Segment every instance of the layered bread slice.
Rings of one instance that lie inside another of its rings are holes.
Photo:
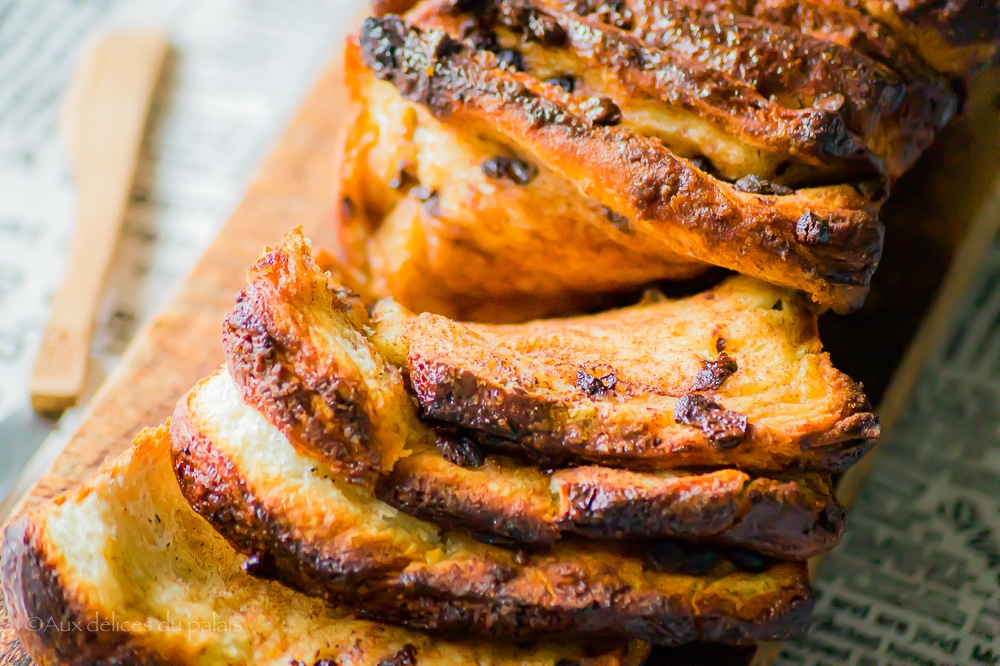
[[[251,268],[247,288],[225,320],[224,344],[228,365],[245,399],[277,426],[304,454],[345,472],[356,471],[392,452],[392,465],[374,468],[379,496],[402,510],[447,526],[459,526],[496,539],[537,545],[553,543],[562,533],[601,538],[645,538],[670,537],[747,548],[778,557],[804,559],[835,546],[843,528],[843,510],[835,499],[829,479],[821,474],[772,474],[757,478],[736,469],[646,473],[591,465],[566,469],[541,469],[516,458],[497,454],[462,432],[422,424],[406,387],[407,358],[420,321],[391,303],[378,303],[370,320],[360,299],[314,262],[305,239],[294,231]],[[375,449],[347,465],[338,444],[347,431],[355,434],[355,450]],[[493,447],[517,448],[515,444],[493,440]],[[760,328],[762,335],[780,335],[775,329]],[[719,327],[728,321],[723,315],[713,318]],[[595,359],[607,350],[594,347]],[[724,382],[722,375],[704,380]]]
[[[819,339],[815,319],[801,295],[744,277],[734,277],[697,295],[673,300],[653,296],[635,306],[588,316],[507,326],[464,324],[431,314],[413,315],[390,300],[373,304],[370,319],[361,301],[320,270],[300,233],[294,232],[263,256],[249,272],[248,287],[228,317],[223,337],[228,360],[248,399],[290,434],[296,444],[333,465],[339,458],[325,452],[337,438],[323,433],[341,428],[360,429],[377,422],[382,433],[396,432],[397,439],[383,442],[378,433],[356,440],[399,459],[407,437],[420,431],[408,410],[407,382],[412,385],[424,416],[480,433],[487,445],[516,450],[552,464],[573,461],[649,470],[720,466],[767,472],[844,470],[871,447],[880,431],[860,386],[834,368]],[[354,388],[343,390],[345,409],[331,408],[323,387],[347,382]],[[355,400],[366,395],[379,395],[378,401]],[[337,409],[352,421],[335,418]]]
[[[369,73],[350,65],[358,80],[351,88],[369,97],[388,95],[367,82],[372,77],[391,83],[399,96],[417,106],[389,105],[403,114],[403,125],[382,114],[384,104],[373,101],[358,110],[348,147],[341,194],[346,203],[345,233],[355,254],[363,252],[376,285],[389,289],[406,279],[420,279],[413,261],[429,265],[431,290],[497,299],[501,285],[509,298],[536,283],[541,297],[608,292],[676,276],[686,259],[688,273],[701,264],[713,264],[804,290],[824,305],[845,311],[861,304],[881,253],[882,233],[874,204],[848,185],[792,190],[755,177],[733,184],[712,176],[700,163],[679,156],[661,141],[628,127],[614,102],[597,97],[577,98],[559,86],[503,65],[499,55],[454,40],[443,30],[424,30],[391,17],[367,21],[356,48]],[[523,191],[514,197],[515,212],[532,193],[535,213],[506,229],[506,183],[529,187],[536,176],[569,185]],[[491,285],[485,268],[459,280],[449,276],[460,264],[445,264],[463,248],[485,266],[510,274],[512,279]],[[484,175],[470,183],[441,164],[452,156],[465,174],[477,160]],[[628,254],[623,261],[597,256],[593,268],[586,263],[601,242]],[[569,261],[541,263],[528,261],[549,238],[548,246]],[[485,229],[477,228],[479,210],[498,221]],[[522,241],[527,253],[519,258],[505,232]],[[564,227],[576,230],[560,239],[551,235]],[[431,139],[434,135],[456,137],[447,143]],[[387,199],[371,195],[376,191],[390,191]],[[359,57],[348,53],[349,65]]]
[[[104,466],[92,479],[9,525],[4,536],[2,564],[5,605],[22,643],[40,665],[143,664],[219,666],[225,664],[374,666],[500,664],[623,666],[642,663],[646,650],[640,644],[565,642],[516,647],[491,643],[447,642],[403,628],[354,618],[347,609],[326,604],[245,572],[248,558],[236,552],[183,499],[174,477],[166,428],[142,431],[129,451]]]
[[[315,459],[300,454],[279,431],[245,403],[227,373],[220,372],[201,382],[180,402],[171,423],[174,469],[184,497],[238,550],[249,557],[247,569],[256,575],[276,580],[309,595],[352,606],[365,616],[444,634],[521,640],[556,635],[627,637],[665,645],[698,641],[749,643],[796,634],[804,628],[813,604],[805,564],[715,559],[693,574],[687,556],[659,558],[657,548],[644,551],[625,544],[561,543],[543,553],[530,554],[489,546],[411,517],[374,498],[368,490],[348,483]]]

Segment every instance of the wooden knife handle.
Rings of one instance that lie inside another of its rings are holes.
[[[69,143],[79,195],[78,215],[63,282],[53,301],[52,311],[32,374],[30,387],[33,409],[43,413],[57,413],[74,405],[83,389],[94,320],[127,206],[139,155],[146,118],[169,45],[160,33],[115,33],[102,38],[91,48],[77,69],[64,105],[63,127]]]

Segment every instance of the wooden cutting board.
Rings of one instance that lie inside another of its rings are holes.
[[[222,363],[221,319],[243,286],[246,268],[256,259],[264,245],[275,241],[292,226],[301,225],[318,246],[329,246],[334,241],[331,220],[336,208],[331,196],[336,172],[338,135],[346,109],[347,94],[341,81],[342,66],[338,59],[324,71],[270,156],[265,160],[243,200],[162,314],[137,335],[117,370],[93,400],[81,426],[38,481],[13,510],[13,515],[37,506],[91,475],[105,459],[126,449],[139,429],[162,422],[171,412],[178,398],[194,383]],[[939,283],[957,242],[987,194],[996,192],[995,179],[1000,167],[1000,115],[996,113],[994,93],[998,80],[994,77],[976,87],[987,91],[969,103],[970,113],[949,127],[943,140],[926,161],[949,166],[943,177],[926,176],[927,167],[910,176],[915,196],[895,193],[902,205],[887,221],[889,241],[922,238],[935,250],[914,263],[906,246],[895,253],[899,266],[887,280],[885,265],[875,279],[888,287],[901,279],[907,280],[906,313],[877,308],[845,320],[870,354],[873,349],[891,365],[882,373],[885,383],[903,353],[896,342],[879,351],[878,339],[886,340],[886,321],[920,320]],[[28,666],[33,663],[12,631],[6,611],[0,603],[0,666]],[[704,664],[707,653],[696,647],[670,658],[674,664]],[[909,387],[899,381],[886,396],[904,395]],[[911,340],[916,325],[909,325],[902,339]],[[910,363],[919,363],[919,351],[912,354]],[[923,212],[914,219],[909,209]],[[931,178],[928,188],[921,179]],[[921,279],[910,282],[911,273]]]

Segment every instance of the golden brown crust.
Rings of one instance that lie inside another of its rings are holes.
[[[462,128],[444,125],[418,106],[404,100],[391,84],[377,80],[362,63],[356,44],[347,46],[346,76],[357,108],[350,121],[339,195],[345,203],[339,214],[341,258],[348,264],[366,268],[371,276],[370,288],[379,296],[391,296],[415,310],[440,312],[463,320],[515,321],[603,306],[602,295],[631,289],[654,279],[681,280],[702,274],[708,266],[664,249],[653,250],[626,228],[616,228],[602,204],[582,195],[575,184],[541,165],[530,182],[520,184],[486,175],[482,165],[498,157],[518,154],[501,143]]]
[[[4,591],[13,626],[36,663],[44,665],[139,664],[171,665],[218,664],[277,666],[342,664],[391,666],[473,663],[496,666],[531,663],[540,666],[638,666],[647,649],[620,641],[544,643],[518,647],[496,643],[448,642],[401,628],[354,619],[350,613],[245,574],[240,569],[240,557],[185,504],[171,470],[169,441],[164,427],[141,432],[132,448],[79,487],[17,520],[6,529],[2,562]]]
[[[43,656],[55,663],[77,666],[89,666],[96,663],[168,665],[172,662],[155,653],[138,647],[127,632],[114,630],[94,631],[89,627],[95,618],[88,608],[84,608],[79,600],[67,595],[67,587],[60,577],[58,564],[52,561],[37,527],[33,525],[31,516],[23,516],[5,528],[3,542],[3,588],[7,611],[22,643],[29,653],[36,658]]]
[[[676,475],[656,475],[602,467],[569,468],[545,474],[502,457],[487,456],[480,467],[466,470],[434,453],[420,453],[401,460],[377,487],[378,497],[405,512],[446,527],[464,528],[504,544],[550,545],[564,533],[599,539],[643,539],[669,537],[746,548],[778,558],[803,560],[829,550],[838,543],[844,527],[844,511],[835,499],[829,479],[813,474],[782,480],[751,477],[736,470]]]
[[[796,294],[738,277],[693,297],[582,317],[509,326],[463,325],[436,315],[420,314],[405,324],[409,377],[425,416],[503,439],[531,456],[554,462],[572,460],[647,470],[729,466],[765,473],[792,470],[843,471],[872,446],[879,433],[878,418],[871,412],[861,388],[833,367],[818,338],[815,318]],[[739,370],[720,379],[713,355],[724,354]]]
[[[387,433],[384,423],[405,424],[410,407],[397,369],[382,362],[373,372],[378,382],[369,383],[359,366],[369,360],[379,364],[381,359],[352,357],[350,351],[363,336],[359,331],[368,318],[360,298],[336,278],[323,276],[311,255],[307,242],[299,233],[286,236],[285,251],[268,252],[248,271],[248,287],[224,322],[223,338],[231,357],[238,357],[244,361],[230,369],[246,389],[247,397],[274,422],[282,424],[293,443],[320,456],[325,463],[358,482],[370,482],[377,471],[388,469],[405,450],[406,438]],[[330,330],[348,335],[343,345],[325,345],[324,332]],[[315,380],[305,387],[297,377],[310,372]],[[392,418],[403,400],[403,413]],[[316,413],[324,414],[325,419],[313,418]]]
[[[460,527],[501,540],[539,545],[553,543],[563,532],[599,538],[678,537],[752,548],[778,557],[805,558],[828,549],[837,543],[843,527],[843,515],[828,482],[814,475],[785,480],[755,479],[735,470],[688,474],[647,474],[595,467],[544,472],[503,456],[487,456],[461,432],[433,432],[402,408],[381,416],[387,421],[399,415],[406,420],[388,431],[408,434],[412,455],[398,459],[390,472],[383,472],[376,488],[380,498],[404,511],[448,527]],[[326,350],[328,345],[288,354],[259,354],[259,350],[276,348],[258,312],[284,312],[285,320],[275,325],[288,338],[319,339],[306,327],[329,318],[313,310],[337,306],[327,301],[302,302],[295,295],[317,291],[302,281],[329,286],[335,294],[340,292],[309,258],[308,248],[295,233],[274,247],[260,263],[283,268],[264,281],[281,288],[258,287],[253,279],[226,320],[224,343],[228,365],[245,398],[287,436],[303,430],[320,433],[351,429],[326,420],[376,412],[366,404],[322,405],[321,386],[341,380],[325,356],[343,356]],[[398,307],[377,304],[365,324],[375,337],[357,338],[327,329],[330,338],[358,340],[378,367],[405,362],[407,317],[398,322]],[[739,370],[735,361],[724,354],[728,362],[693,363],[692,380],[700,390],[717,390]],[[787,350],[778,345],[779,330],[763,328],[743,333],[747,339],[771,340],[775,355],[795,356],[798,347],[818,348],[813,329],[799,334]],[[526,337],[544,345],[543,323],[512,329],[511,345]],[[739,326],[723,304],[711,323],[720,331]],[[810,318],[789,303],[786,330],[804,326]],[[299,446],[306,455],[326,460],[323,441]],[[779,292],[764,287],[764,293],[748,293],[771,307]],[[259,377],[276,377],[297,391],[275,390]],[[746,342],[734,337],[728,344],[735,349]],[[737,302],[749,294],[738,292],[727,297]],[[694,311],[699,306],[678,304],[677,309]],[[289,398],[299,394],[313,396],[309,401]],[[648,313],[654,322],[661,314],[659,310]],[[294,411],[297,421],[282,418]],[[342,326],[360,325],[344,319]],[[419,326],[411,335],[422,336]]]
[[[397,519],[390,508],[360,494],[346,495],[328,490],[334,483],[322,467],[314,468],[318,482],[300,481],[297,470],[282,470],[283,480],[273,487],[265,481],[267,461],[248,451],[248,446],[260,446],[264,456],[295,454],[289,443],[251,444],[257,428],[273,428],[246,406],[238,417],[227,410],[226,423],[216,423],[200,401],[220,405],[217,387],[207,399],[198,395],[215,382],[231,382],[220,374],[203,382],[183,399],[170,427],[179,486],[194,508],[240,551],[251,555],[255,574],[277,579],[306,594],[349,603],[370,617],[446,634],[525,638],[555,634],[628,636],[663,645],[699,640],[741,643],[789,635],[804,627],[812,602],[804,565],[795,563],[773,564],[760,573],[739,572],[727,561],[719,561],[701,576],[659,573],[624,549],[562,544],[546,554],[521,555],[438,533],[434,526]],[[363,517],[380,514],[392,526],[387,535]],[[226,427],[239,434],[240,442],[229,441]],[[367,546],[390,537],[378,551]]]
[[[472,51],[437,31],[422,32],[393,18],[367,20],[362,30],[362,49],[366,63],[379,78],[392,81],[406,98],[422,104],[438,118],[465,122],[479,131],[503,137],[533,159],[580,185],[582,191],[624,218],[636,237],[671,251],[805,290],[821,303],[846,311],[860,304],[879,256],[883,231],[864,200],[849,187],[802,191],[786,196],[747,194],[711,177],[666,149],[660,141],[639,136],[627,129],[588,121],[560,88],[500,67],[493,53]]]

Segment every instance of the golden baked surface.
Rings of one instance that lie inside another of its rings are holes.
[[[6,606],[22,641],[37,663],[44,665],[145,664],[218,666],[255,664],[274,666],[335,663],[344,666],[423,664],[463,666],[468,663],[552,666],[570,662],[595,666],[626,666],[641,661],[641,648],[630,656],[625,644],[562,644],[522,648],[484,643],[451,643],[398,627],[353,618],[348,611],[243,572],[247,558],[237,553],[184,501],[173,475],[166,428],[141,432],[132,448],[80,487],[10,525],[5,533],[2,561]],[[38,617],[47,628],[35,630]]]
[[[684,572],[690,563],[683,553],[627,548],[622,544],[560,543],[544,553],[528,554],[481,544],[458,532],[443,532],[435,525],[412,518],[375,499],[368,490],[347,483],[322,464],[298,452],[264,417],[245,404],[227,373],[218,373],[202,381],[181,402],[171,421],[174,467],[182,494],[238,550],[248,555],[248,569],[258,576],[277,580],[309,595],[352,606],[365,616],[447,635],[527,639],[555,634],[624,636],[667,646],[699,640],[742,644],[785,637],[802,631],[813,602],[804,563],[776,563],[760,557],[750,561],[716,558],[696,573]]]
[[[610,297],[656,280],[685,280],[715,265],[803,291],[820,305],[847,312],[862,305],[883,247],[878,211],[896,179],[910,168],[961,104],[964,76],[995,59],[1000,41],[1000,9],[995,2],[926,0],[494,0],[397,2],[377,3],[374,17],[347,47],[347,77],[353,105],[340,182],[342,259],[366,272],[374,295],[395,297],[410,308],[465,320],[509,322],[604,307]]]
[[[844,518],[827,478],[820,474],[780,475],[760,479],[734,469],[697,472],[648,473],[591,466],[544,471],[522,461],[492,452],[461,431],[435,430],[419,421],[400,373],[386,371],[397,366],[409,370],[407,349],[424,349],[409,338],[425,336],[434,347],[447,343],[422,330],[422,321],[390,302],[375,304],[370,319],[358,299],[315,263],[301,234],[291,233],[250,271],[248,286],[226,319],[223,341],[228,365],[245,399],[268,417],[304,454],[341,470],[345,462],[328,445],[346,431],[357,432],[357,450],[374,449],[346,467],[357,473],[370,461],[384,459],[383,451],[408,454],[356,478],[368,480],[378,474],[378,496],[402,510],[443,525],[459,527],[512,542],[550,544],[563,532],[599,538],[676,537],[749,548],[772,555],[803,559],[834,546],[842,531]],[[722,306],[703,315],[715,318],[716,335],[763,336],[777,347],[759,341],[759,357],[782,349],[781,316],[775,311],[776,326],[754,328],[735,322]],[[708,372],[717,365],[699,363],[702,340],[694,348],[668,324],[659,337],[673,338],[674,356],[666,365],[691,360],[691,378],[724,385],[728,378]],[[809,329],[782,352],[789,357],[819,348]],[[767,379],[778,384],[813,367],[808,362]],[[809,314],[790,309],[786,325],[792,328],[813,321]],[[365,390],[329,391],[329,386],[343,386],[348,377]],[[592,359],[614,353],[609,346],[590,346]],[[363,427],[376,418],[383,424],[379,434]],[[802,404],[802,414],[821,411],[822,405]],[[652,320],[663,316],[662,305],[649,307]],[[516,448],[521,444],[494,440],[493,447]],[[608,316],[611,321],[623,313],[622,325],[631,325],[625,310]],[[697,309],[695,304],[679,302],[674,309]],[[577,399],[590,401],[592,391],[580,391]],[[772,297],[773,289],[764,288],[762,299]],[[750,346],[733,339],[732,347]],[[841,377],[830,369],[829,379]]]

